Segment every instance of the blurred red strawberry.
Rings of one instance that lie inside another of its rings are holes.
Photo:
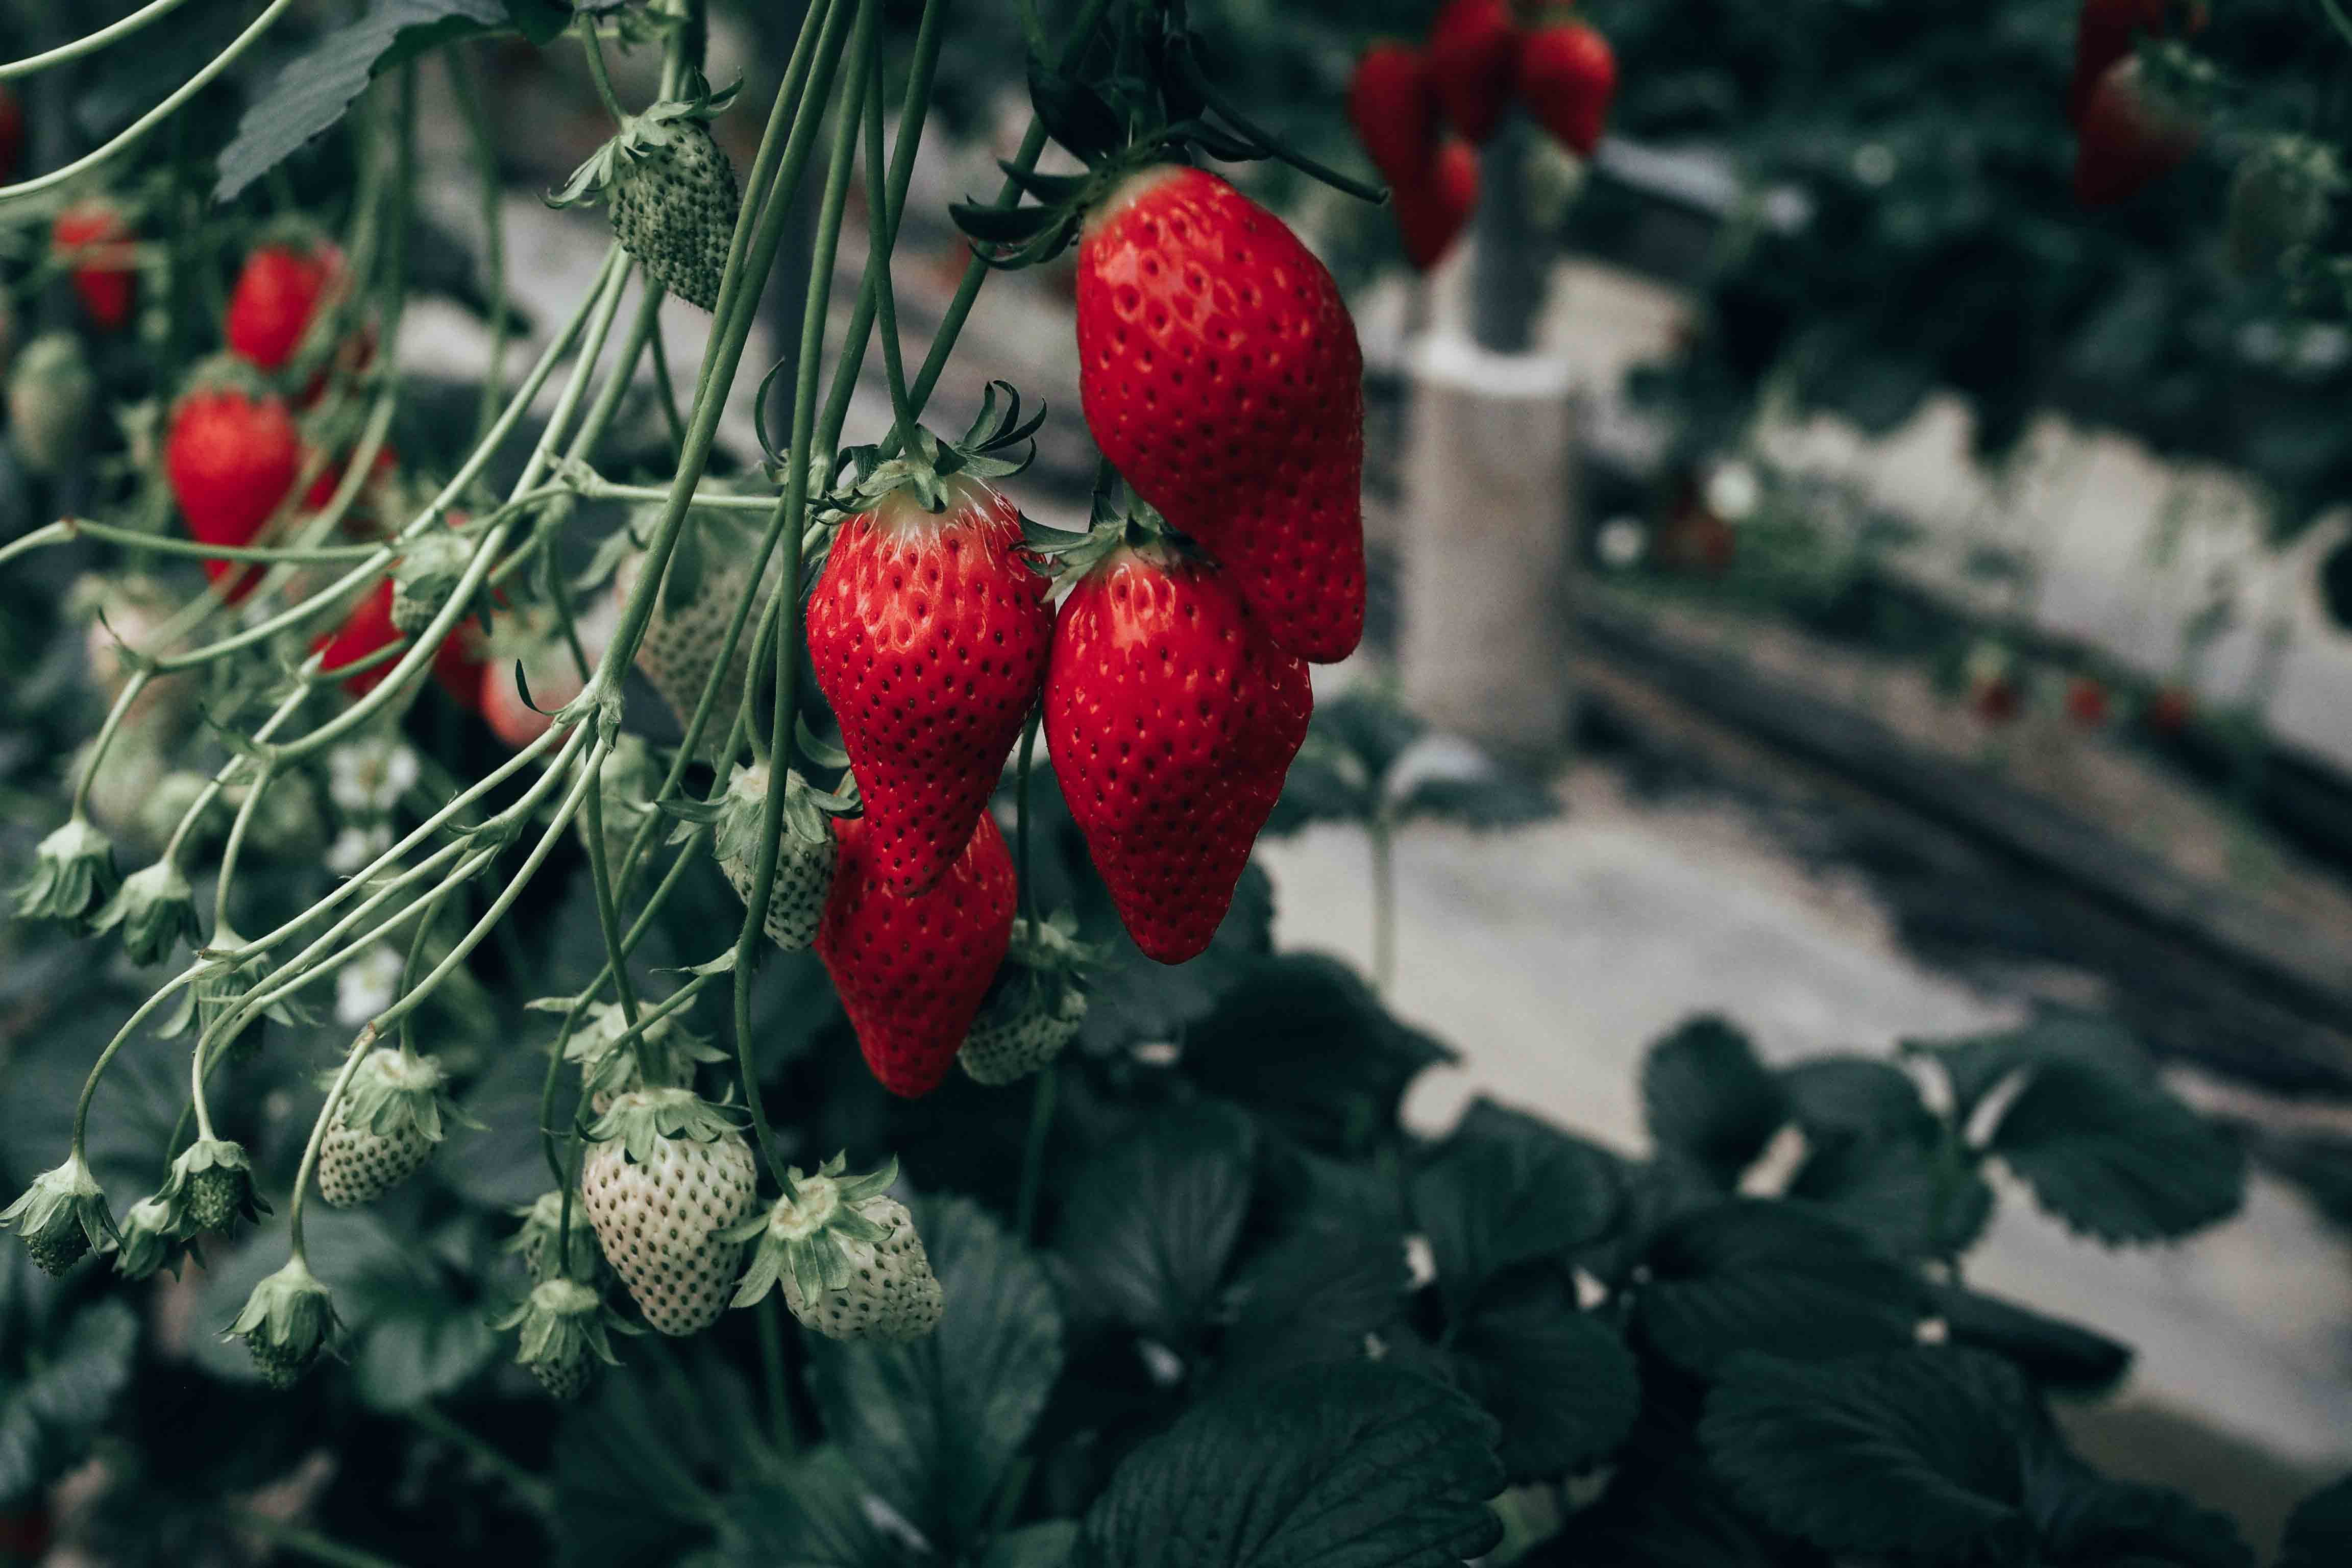
[[[2166,101],[2147,83],[2138,58],[2131,57],[2110,68],[2092,93],[2079,121],[2074,194],[2078,205],[2095,209],[2126,201],[2178,167],[2194,149],[2202,132],[2200,123],[2185,108]]]
[[[1429,72],[1441,107],[1454,127],[1473,142],[1484,143],[1496,133],[1507,110],[1513,92],[1522,36],[1504,0],[1449,0],[1433,21],[1426,47]]]
[[[114,247],[127,247],[136,238],[128,221],[112,203],[95,197],[66,208],[58,215],[52,226],[52,246],[62,257],[88,251],[88,258],[69,260],[69,277],[88,317],[100,331],[121,331],[130,321],[133,300],[135,271],[131,265],[106,254]]]

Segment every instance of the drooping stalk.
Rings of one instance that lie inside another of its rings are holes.
[[[801,534],[794,523],[807,510],[810,447],[816,414],[817,379],[832,280],[864,94],[868,89],[879,14],[878,0],[858,0],[856,35],[850,46],[851,63],[841,97],[803,307],[783,511],[784,553],[775,602],[781,612],[775,655],[772,732],[781,752],[789,746],[796,704]],[[761,1100],[754,1061],[751,1017],[751,984],[780,857],[787,781],[781,772],[772,781],[762,806],[761,830],[743,922],[735,948],[734,1008],[739,1065],[756,1142],[783,1196],[793,1198],[794,1185],[777,1154]]]

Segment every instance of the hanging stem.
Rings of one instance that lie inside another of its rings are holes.
[[[1383,816],[1377,816],[1366,826],[1370,854],[1373,980],[1375,991],[1385,996],[1393,984],[1395,958],[1395,897],[1393,855],[1394,827]]]
[[[784,555],[775,602],[781,616],[775,655],[772,731],[781,752],[788,746],[795,710],[802,534],[797,523],[808,508],[809,450],[816,415],[817,379],[832,279],[864,94],[868,85],[879,14],[878,0],[858,0],[856,32],[849,47],[851,66],[841,98],[803,305],[782,523]],[[734,1014],[741,1082],[761,1152],[785,1199],[796,1191],[776,1151],[759,1089],[753,1048],[751,986],[780,855],[787,778],[773,778],[764,802],[760,844],[736,950]]]
[[[1015,797],[1018,897],[1021,917],[1033,931],[1035,928],[1037,914],[1034,888],[1030,792],[1034,749],[1042,721],[1042,708],[1032,710],[1024,728],[1018,756]]]

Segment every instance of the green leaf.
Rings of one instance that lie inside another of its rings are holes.
[[[516,28],[543,28],[559,8],[549,0],[373,0],[360,17],[331,32],[285,65],[272,84],[247,107],[235,135],[219,154],[214,200],[226,203],[317,136],[334,127],[375,74],[453,40]]]
[[[838,1449],[827,1445],[810,1452],[776,1480],[758,1482],[730,1493],[721,1536],[724,1555],[747,1566],[789,1564],[793,1568],[893,1568],[906,1560],[902,1545],[885,1535],[866,1510],[865,1482]]]
[[[479,1306],[442,1289],[394,1289],[351,1293],[364,1326],[356,1330],[349,1356],[354,1389],[365,1402],[380,1410],[403,1411],[452,1392],[472,1379],[500,1352],[500,1340],[487,1324]]]
[[[1779,1076],[1793,1120],[1815,1144],[1835,1137],[1878,1137],[1910,1132],[1929,1117],[1911,1076],[1888,1061],[1859,1057],[1826,1057],[1806,1060],[1781,1070]]]
[[[1139,1135],[1116,1141],[1084,1164],[1070,1183],[1056,1231],[1055,1250],[1070,1276],[1074,1308],[1117,1321],[1181,1354],[1216,1307],[1218,1289],[1251,1201],[1255,1142],[1251,1123],[1228,1109],[1202,1102],[1155,1112]]]
[[[131,1379],[141,1329],[136,1314],[121,1300],[102,1300],[75,1314],[57,1343],[34,1359],[37,1370],[19,1383],[0,1385],[0,1504],[23,1503],[82,1460],[95,1430],[105,1421]]]
[[[1062,1368],[1062,1317],[1041,1262],[971,1200],[947,1197],[913,1205],[919,1233],[945,1297],[945,1313],[933,1334],[904,1345],[815,1341],[812,1347],[811,1384],[829,1432],[874,1492],[944,1552],[977,1540]]]
[[[1972,1247],[1993,1212],[1994,1194],[1973,1163],[1931,1117],[1914,1122],[1911,1130],[1880,1136],[1825,1135],[1791,1178],[1786,1195],[1815,1205],[1864,1235],[1894,1257],[1946,1259]]]
[[[2037,1562],[2052,1568],[2252,1568],[2254,1557],[2230,1519],[2162,1487],[2108,1480],[2068,1456],[2034,1467],[2026,1501],[2041,1536]],[[2340,1539],[2331,1561],[2341,1563],[2344,1542]]]
[[[2244,1181],[2243,1152],[2231,1138],[2153,1084],[2136,1082],[2086,1061],[2061,1060],[2042,1065],[2004,1113],[1989,1146],[2031,1187],[2042,1206],[2080,1233],[2111,1243],[2147,1242],[2181,1237],[2231,1215],[2242,1202]]]
[[[1067,1562],[1076,1546],[1080,1528],[1076,1521],[1051,1521],[1028,1525],[999,1536],[979,1561],[978,1568],[1058,1568]]]
[[[2352,1473],[2303,1500],[2294,1510],[2286,1523],[2281,1552],[2276,1568],[2336,1568],[2342,1563],[2346,1543],[2352,1541]]]
[[[1700,1375],[1711,1375],[1727,1357],[1746,1349],[1806,1361],[1911,1343],[1925,1309],[1920,1285],[1909,1270],[1881,1256],[1851,1229],[1795,1205],[1738,1198],[1682,1215],[1659,1228],[1642,1259],[1648,1279],[1636,1289],[1634,1321],[1643,1337],[1666,1358]]]
[[[1465,1111],[1454,1130],[1414,1175],[1410,1192],[1414,1221],[1428,1239],[1441,1288],[1457,1312],[1493,1278],[1518,1265],[1545,1258],[1559,1258],[1601,1236],[1619,1215],[1621,1192],[1616,1157],[1528,1115],[1480,1098]]]
[[[501,0],[506,11],[514,26],[533,44],[543,47],[563,33],[572,25],[575,13],[573,7],[563,0]]]
[[[2153,1084],[2155,1066],[2127,1029],[2107,1018],[2053,1012],[2017,1029],[1939,1042],[1906,1042],[1905,1051],[1933,1059],[1942,1068],[1953,1094],[1955,1121],[1966,1127],[1983,1098],[2010,1075],[2026,1068],[2067,1063],[2090,1068],[2127,1082]]]
[[[1082,914],[1082,924],[1090,936],[1118,932],[1112,939],[1123,960],[1096,978],[1082,1037],[1087,1047],[1102,1052],[1187,1037],[1226,994],[1265,962],[1272,949],[1273,889],[1264,868],[1254,862],[1244,870],[1232,906],[1205,952],[1179,965],[1164,966],[1145,959],[1120,929],[1103,892],[1097,915]],[[1040,908],[1055,908],[1056,900],[1041,886]],[[1076,842],[1075,827],[1066,837]]]
[[[1182,1070],[1208,1091],[1255,1110],[1312,1149],[1343,1154],[1362,1152],[1395,1125],[1398,1106],[1412,1079],[1427,1068],[1454,1059],[1454,1052],[1386,1012],[1360,977],[1339,962],[1318,954],[1291,952],[1257,964],[1229,990],[1184,1040]]]
[[[1503,1486],[1491,1423],[1465,1394],[1390,1366],[1360,1363],[1303,1370],[1208,1399],[1126,1458],[1084,1521],[1075,1563],[1089,1568],[1217,1568],[1280,1563],[1286,1568],[1450,1568],[1493,1547],[1501,1527],[1485,1502]]]
[[[1501,1427],[1500,1458],[1513,1480],[1557,1477],[1588,1468],[1622,1443],[1640,1410],[1640,1384],[1633,1359],[1614,1330],[1577,1308],[1572,1286],[1561,1279],[1538,1277],[1482,1300],[1451,1336],[1448,1363],[1457,1384],[1475,1397]]]
[[[2019,1560],[2026,1526],[2019,1449],[2038,1425],[2029,1393],[2014,1370],[1996,1358],[1969,1351],[1917,1348],[1807,1365],[1752,1355],[1734,1359],[1707,1399],[1699,1434],[1712,1464],[1748,1504],[1775,1527],[1833,1552],[1945,1553],[1975,1547],[2006,1561]]]
[[[1231,1289],[1233,1321],[1219,1346],[1219,1378],[1257,1378],[1301,1365],[1353,1360],[1364,1354],[1368,1338],[1390,1329],[1404,1308],[1409,1284],[1403,1226],[1391,1182],[1371,1166],[1350,1166],[1296,1153],[1260,1182],[1272,1192],[1259,1205],[1276,1216],[1235,1272]]]
[[[1727,1021],[1712,1015],[1692,1018],[1650,1047],[1641,1073],[1646,1126],[1659,1147],[1690,1160],[1727,1188],[1754,1161],[1787,1118],[1787,1104],[1779,1082],[1758,1058],[1748,1037]]]
[[[2084,1394],[2101,1393],[2113,1388],[2131,1366],[2133,1349],[2090,1329],[2049,1317],[2001,1299],[1956,1286],[1937,1284],[1929,1287],[1930,1308],[1946,1324],[1951,1342],[1999,1353],[2015,1363],[2031,1380],[2046,1388]]]

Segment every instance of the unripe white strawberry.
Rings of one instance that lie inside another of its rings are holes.
[[[416,1057],[403,1048],[386,1047],[373,1050],[354,1073],[324,1140],[318,1165],[320,1195],[333,1206],[347,1207],[372,1202],[419,1169],[443,1136],[446,1105],[441,1089],[443,1077],[436,1058]]]
[[[1036,1071],[1054,1060],[1077,1034],[1088,1009],[1083,979],[1100,956],[1100,949],[1076,941],[1075,916],[1065,910],[1045,921],[1019,919],[1003,966],[958,1055],[968,1075],[980,1084],[1001,1087]]]
[[[846,807],[848,801],[814,790],[796,772],[788,771],[778,858],[763,923],[764,933],[783,951],[801,951],[814,941],[834,879],[836,843],[826,811]],[[755,887],[757,859],[772,773],[766,763],[736,767],[715,818],[713,853],[728,882],[748,904]]]
[[[753,551],[751,536],[725,515],[705,510],[690,512],[634,660],[684,727],[690,721],[721,651],[735,612],[751,585],[744,556]],[[760,613],[776,576],[772,569],[726,667],[698,747],[703,757],[712,757],[730,731],[745,694]],[[646,564],[645,552],[632,549],[623,555],[612,577],[614,605],[625,605],[635,589]]]
[[[752,1205],[757,1189],[753,1155],[744,1138],[716,1109],[683,1088],[634,1090],[618,1096],[590,1133],[593,1145],[582,1171],[582,1196],[605,1257],[627,1286],[650,1325],[667,1334],[685,1335],[708,1326],[724,1310],[733,1289],[741,1246],[725,1234]]]
[[[943,1295],[907,1207],[885,1192],[897,1176],[896,1161],[866,1176],[844,1176],[845,1158],[838,1154],[812,1176],[793,1169],[793,1198],[780,1198],[765,1215],[740,1223],[728,1234],[739,1240],[758,1239],[759,1246],[732,1304],[751,1307],[778,1285],[791,1311],[803,1325],[835,1340],[905,1341],[935,1330],[943,1310]]]

